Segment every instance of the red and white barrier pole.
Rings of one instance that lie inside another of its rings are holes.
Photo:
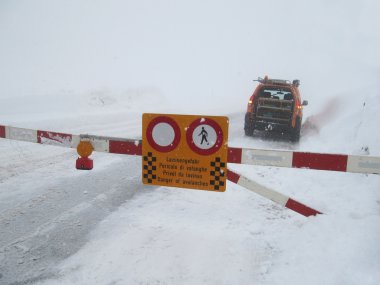
[[[142,145],[141,140],[119,138],[99,136],[89,135],[75,135],[55,132],[38,130],[34,130],[22,128],[0,125],[0,138],[4,138],[12,140],[22,141],[50,145],[72,148],[76,148],[82,139],[90,141],[95,151],[119,154],[136,155],[141,155],[142,151]]]
[[[295,168],[300,168],[374,174],[380,174],[380,157],[334,154],[328,154],[301,152],[265,150],[228,147],[228,163],[232,163],[269,166]],[[27,129],[8,126],[0,125],[0,138],[52,145],[64,147],[77,148],[78,152],[81,156],[77,161],[77,168],[82,169],[92,169],[92,160],[88,158],[92,151],[98,151],[118,154],[137,155],[141,156],[142,152],[142,140],[107,137],[88,135],[75,135],[55,132]],[[267,188],[233,171],[228,170],[227,178],[232,182],[244,187],[283,206],[307,217],[322,213],[278,192]],[[85,141],[87,142],[84,148],[80,143]],[[89,146],[91,146],[91,152],[89,152]]]
[[[380,157],[337,154],[330,154],[303,152],[251,149],[230,147],[228,149],[228,163],[234,163],[251,165],[274,166],[278,167],[299,168],[333,171],[374,174],[380,174]],[[95,151],[132,155],[142,155],[142,140],[108,137],[89,135],[75,135],[48,131],[34,130],[0,125],[0,138],[5,138],[15,140],[45,144],[66,147],[76,148],[81,139],[85,138],[90,141]]]
[[[280,193],[273,190],[267,188],[239,174],[228,169],[227,175],[227,179],[230,181],[258,194],[261,196],[271,200],[272,201],[296,212],[307,217],[314,216],[318,214],[322,214],[322,213],[295,200]]]
[[[355,155],[329,154],[302,152],[283,151],[269,150],[265,150],[228,147],[228,163],[233,163],[253,165],[271,166],[293,168],[300,168],[320,170],[337,171],[359,173],[380,174],[380,157],[361,156]]]
[[[53,145],[65,147],[75,147],[79,142],[79,136],[68,134],[48,131],[34,130],[0,125],[0,138],[36,143]]]

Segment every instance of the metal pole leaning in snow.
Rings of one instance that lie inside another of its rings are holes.
[[[318,214],[322,214],[322,213],[299,202],[293,199],[273,190],[267,188],[229,169],[228,168],[227,177],[228,180],[268,199],[282,206],[292,210],[298,213],[307,217],[314,216]]]

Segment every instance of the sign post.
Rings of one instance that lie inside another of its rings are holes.
[[[224,192],[226,188],[227,169],[228,129],[228,118],[219,116],[172,115],[162,114],[152,114],[148,113],[143,115],[142,170],[143,168],[142,179],[144,184],[158,185]]]

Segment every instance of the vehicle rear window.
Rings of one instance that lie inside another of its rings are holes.
[[[286,88],[274,87],[265,87],[260,90],[259,97],[264,97],[273,99],[286,100],[293,100],[293,97],[291,92],[290,89]]]

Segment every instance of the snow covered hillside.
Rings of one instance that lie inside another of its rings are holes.
[[[230,119],[229,146],[253,148],[380,156],[380,83],[380,22],[376,19],[380,4],[373,0],[356,2],[320,0],[312,3],[298,0],[280,1],[201,1],[141,0],[51,1],[47,0],[15,1],[6,0],[0,2],[0,124],[78,134],[90,134],[141,139],[141,116],[143,112],[218,115],[227,115]],[[229,182],[225,193],[145,186],[141,182],[141,157],[94,153],[94,171],[77,171],[74,166],[77,155],[75,150],[0,139],[0,284],[297,284],[380,284],[380,175],[372,175],[258,166],[232,165],[228,167],[267,187],[296,199],[324,213],[315,217],[306,218]],[[303,98],[310,101],[304,112],[304,121],[314,115],[319,132],[304,132],[299,144],[263,137],[244,137],[243,122],[247,101],[255,86],[253,79],[266,74],[273,78],[300,79]]]

